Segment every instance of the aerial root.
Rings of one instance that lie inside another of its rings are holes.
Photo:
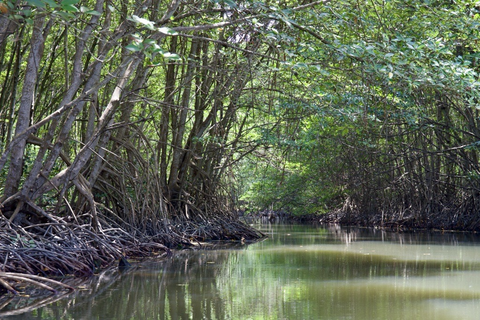
[[[183,248],[190,246],[198,246],[212,240],[224,240],[243,244],[263,238],[264,234],[241,222],[233,216],[216,214],[207,218],[164,220],[152,221],[140,228],[115,221],[116,219],[107,214],[99,216],[97,229],[93,227],[91,218],[88,213],[76,216],[75,222],[64,217],[46,220],[42,223],[18,224],[0,215],[0,296],[2,291],[22,296],[18,288],[25,288],[27,293],[35,288],[56,293],[74,288],[49,278],[53,276],[64,277],[70,275],[78,277],[87,277],[112,266],[117,266],[121,257],[137,260],[170,256],[172,248]],[[22,216],[28,214],[21,211]]]
[[[40,288],[45,289],[52,292],[56,294],[57,290],[48,285],[42,283],[45,282],[59,286],[70,291],[74,291],[75,289],[68,285],[58,281],[44,277],[39,276],[35,275],[18,273],[6,272],[0,272],[0,284],[9,292],[15,295],[18,295],[18,291],[13,288],[14,287],[9,284],[8,280],[18,282],[22,282],[30,284]]]

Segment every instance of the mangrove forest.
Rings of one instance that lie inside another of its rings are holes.
[[[242,218],[268,211],[276,218],[309,216],[309,220],[400,229],[414,228],[480,231],[480,5],[477,1],[423,0],[289,0],[267,1],[245,0],[1,0],[0,11],[0,287],[15,293],[8,280],[29,279],[27,275],[90,275],[126,257],[170,256],[172,250],[194,246],[217,239],[245,243],[265,236]]]

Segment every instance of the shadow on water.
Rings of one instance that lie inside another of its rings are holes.
[[[231,253],[239,247],[232,244],[231,249],[209,250],[204,253],[199,252],[183,251],[179,252],[173,257],[160,262],[146,262],[129,270],[122,272],[114,269],[105,271],[92,279],[83,282],[75,293],[69,295],[58,301],[50,296],[46,298],[41,297],[27,301],[22,298],[5,299],[6,305],[0,312],[0,320],[7,316],[11,319],[206,319],[224,319],[229,318],[225,311],[223,298],[218,290],[217,280],[224,270],[227,259],[232,263]],[[42,307],[35,310],[18,314],[16,310],[24,307],[28,303]],[[51,303],[46,306],[41,302],[50,300]],[[222,249],[226,246],[216,246]]]
[[[143,263],[123,273],[116,270],[108,270],[81,285],[79,290],[65,298],[42,307],[7,319],[358,319],[447,319],[456,313],[463,315],[459,319],[477,319],[480,295],[480,252],[475,245],[480,243],[478,235],[420,233],[402,234],[358,228],[344,229],[332,226],[326,228],[289,225],[265,225],[259,227],[271,237],[265,241],[248,246],[228,247],[218,246],[216,250],[182,251],[163,261]],[[19,306],[13,300],[0,311],[0,319]]]

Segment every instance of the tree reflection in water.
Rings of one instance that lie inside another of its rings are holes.
[[[270,236],[268,240],[250,247],[241,246],[199,251],[179,251],[173,257],[157,262],[145,262],[123,273],[113,270],[104,271],[96,280],[83,284],[83,288],[65,299],[11,319],[246,319],[341,319],[355,316],[354,319],[447,319],[453,311],[439,312],[441,306],[454,310],[456,305],[466,307],[458,301],[468,303],[472,310],[480,305],[480,281],[473,281],[480,278],[480,252],[475,245],[480,243],[478,236],[465,234],[415,233],[391,233],[379,230],[328,227],[322,228],[299,226],[269,226]],[[436,308],[431,308],[433,300]]]
[[[120,272],[114,269],[104,271],[94,278],[85,281],[79,285],[79,290],[61,300],[52,303],[39,309],[24,313],[20,310],[14,311],[21,306],[10,299],[5,299],[7,306],[0,311],[0,318],[7,316],[11,319],[122,319],[224,319],[228,318],[225,311],[224,300],[221,296],[217,284],[217,278],[223,271],[231,251],[223,250],[208,251],[208,256],[199,252],[183,251],[178,252],[172,257],[159,262],[146,262],[125,272]],[[52,302],[52,298],[38,298],[36,302],[45,300]]]

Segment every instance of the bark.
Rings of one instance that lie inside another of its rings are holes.
[[[76,157],[71,166],[63,170],[56,175],[49,181],[43,184],[32,197],[34,199],[55,188],[63,186],[77,177],[98,146],[95,163],[92,168],[92,172],[89,178],[91,184],[96,179],[106,151],[105,146],[110,138],[111,131],[108,126],[112,124],[113,116],[119,105],[123,90],[125,87],[131,74],[139,62],[137,58],[129,58],[122,64],[124,67],[109,103],[99,118],[99,123],[93,135],[83,148],[79,152]]]
[[[15,131],[15,135],[19,136],[22,132],[28,128],[30,124],[31,114],[35,104],[35,88],[39,70],[44,50],[45,40],[52,25],[49,21],[45,27],[46,16],[42,15],[38,15],[34,22],[32,37],[30,42],[31,48],[27,63],[19,109],[17,115]],[[10,157],[10,166],[5,184],[4,197],[10,197],[18,191],[21,177],[22,177],[26,142],[27,137],[22,137],[16,141]]]
[[[36,188],[45,182],[59,156],[64,144],[67,140],[72,126],[78,115],[85,105],[85,101],[79,101],[70,111],[66,117],[66,120],[62,123],[60,132],[53,147],[50,147],[51,142],[54,138],[56,131],[60,121],[60,114],[53,118],[48,131],[43,140],[44,142],[42,147],[37,154],[36,160],[31,170],[23,188],[23,192],[30,197]],[[67,104],[71,102],[79,90],[81,85],[84,80],[84,75],[82,71],[82,56],[86,48],[87,42],[98,22],[99,17],[94,15],[80,35],[75,50],[75,54],[73,60],[73,66],[71,76],[71,81],[62,100],[59,105],[60,109],[64,108]],[[93,84],[97,82],[99,77],[99,72],[94,72],[87,82],[86,88],[91,88]],[[100,14],[103,9],[103,0],[98,0],[95,8]],[[49,156],[44,160],[47,150],[51,150]],[[39,173],[42,169],[42,174]]]
[[[176,126],[172,129],[174,130],[172,139],[173,153],[169,178],[169,188],[174,198],[179,191],[179,186],[178,175],[182,157],[184,153],[183,144],[184,135],[186,128],[186,121],[191,99],[191,88],[195,70],[196,70],[198,55],[198,41],[194,40],[192,43],[188,60],[189,61],[183,83],[184,91],[183,91],[180,114]]]
[[[157,147],[157,154],[159,154],[158,160],[160,164],[160,179],[162,187],[166,191],[168,175],[167,177],[168,159],[168,138],[170,117],[171,109],[174,104],[174,99],[176,75],[176,65],[172,63],[167,64],[164,96],[164,100],[162,103],[160,119],[160,126]],[[169,48],[171,52],[176,52],[177,48],[177,37],[173,37]]]

